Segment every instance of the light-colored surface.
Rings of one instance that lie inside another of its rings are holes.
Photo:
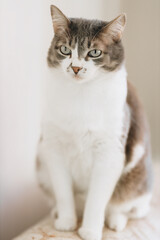
[[[159,185],[160,187],[160,163],[158,166],[158,163],[155,167],[155,182],[154,193],[150,212],[146,218],[138,220],[134,220],[130,221],[129,222],[126,228],[123,232],[118,232],[118,233],[110,230],[106,228],[104,228],[103,235],[103,240],[159,240],[160,238],[160,190]],[[42,221],[33,227],[28,230],[23,234],[12,240],[59,240],[80,239],[77,234],[77,231],[73,232],[59,232],[54,229],[53,224],[53,219],[49,216]]]
[[[36,183],[34,172],[34,164],[35,148],[39,130],[39,101],[40,83],[46,76],[46,55],[52,35],[52,28],[49,7],[51,3],[58,6],[69,16],[91,18],[99,18],[109,20],[113,18],[121,12],[126,12],[128,21],[126,30],[124,31],[127,60],[127,67],[129,71],[129,78],[135,83],[144,103],[150,120],[154,147],[154,155],[160,155],[160,150],[159,146],[160,138],[160,96],[159,92],[160,88],[160,67],[159,69],[160,61],[160,0],[154,0],[150,1],[142,0],[136,0],[132,1],[124,0],[83,0],[79,1],[71,0],[28,0],[24,1],[18,0],[0,0],[0,66],[0,150],[0,196],[1,200],[0,207],[0,239],[5,240],[9,240],[14,236],[34,223],[47,213],[48,209],[47,205]]]

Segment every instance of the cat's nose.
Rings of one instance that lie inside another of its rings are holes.
[[[73,66],[71,67],[75,74],[79,74],[78,73],[82,68],[83,67],[79,67]]]

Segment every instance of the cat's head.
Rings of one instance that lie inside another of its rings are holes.
[[[114,71],[120,67],[123,62],[124,58],[124,50],[121,41],[122,33],[124,29],[126,21],[126,17],[123,13],[111,22],[107,22],[96,20],[90,20],[74,18],[68,18],[56,7],[52,5],[51,8],[51,14],[53,23],[54,33],[54,37],[52,41],[51,46],[48,53],[48,62],[49,66],[55,68],[60,67],[63,71],[69,78],[78,82],[85,82],[92,79],[96,75],[105,71],[109,72]]]

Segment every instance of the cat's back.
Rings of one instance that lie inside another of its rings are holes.
[[[147,118],[145,113],[144,108],[137,93],[136,89],[133,84],[129,81],[127,81],[127,95],[126,104],[128,105],[130,114],[130,120],[128,134],[127,142],[126,147],[126,152],[128,157],[128,161],[131,156],[130,156],[133,151],[134,147],[138,144],[142,144],[144,147],[144,149],[149,151],[150,147],[150,136],[148,123]]]
[[[142,195],[151,192],[152,188],[152,179],[153,181],[152,171],[150,137],[148,124],[145,112],[142,104],[139,98],[136,90],[132,83],[128,81],[127,94],[126,104],[129,111],[129,117],[125,119],[125,125],[128,125],[125,147],[125,153],[126,157],[124,169],[122,173],[121,177],[115,189],[114,193],[112,197],[112,201],[117,202],[125,201],[127,199],[131,199]]]

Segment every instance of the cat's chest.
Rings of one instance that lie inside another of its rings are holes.
[[[72,132],[77,130],[77,129],[86,131],[89,129],[95,130],[102,129],[110,129],[111,125],[114,125],[115,119],[118,123],[118,118],[121,119],[122,115],[122,106],[124,102],[124,95],[117,94],[118,88],[115,84],[112,83],[108,84],[104,84],[104,87],[97,85],[89,87],[85,86],[78,86],[71,88],[70,86],[65,88],[64,86],[60,88],[60,87],[55,86],[49,89],[49,93],[47,99],[45,117],[47,120],[51,121],[56,125],[62,128],[63,130]]]
[[[88,188],[89,181],[92,169],[93,162],[92,149],[92,142],[91,135],[89,132],[85,134],[75,138],[71,140],[69,146],[66,150],[67,150],[66,155],[66,160],[65,160],[71,175],[73,183],[73,186],[76,192],[86,192]]]

